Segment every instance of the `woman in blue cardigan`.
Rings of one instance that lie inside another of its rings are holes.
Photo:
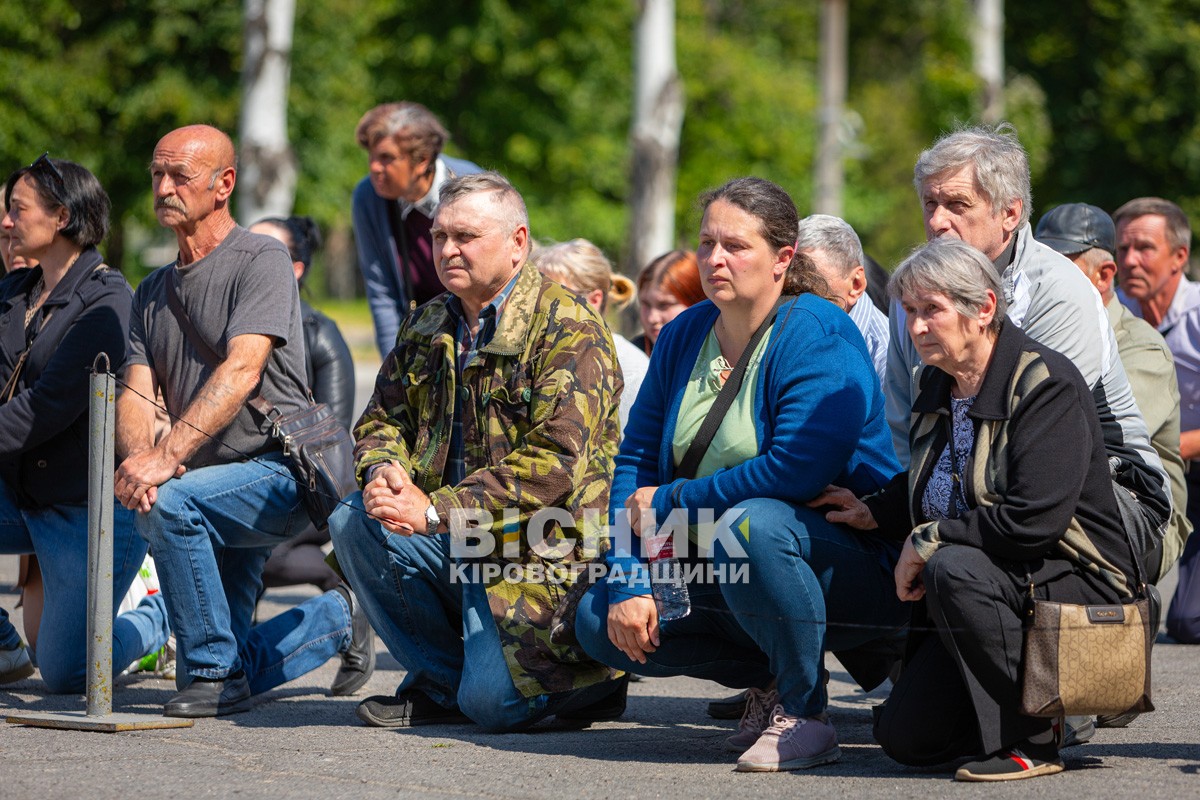
[[[811,290],[824,291],[809,262],[796,254],[797,211],[787,192],[769,181],[743,177],[706,194],[697,256],[707,300],[687,309],[661,332],[617,458],[610,504],[614,525],[608,578],[595,586],[580,604],[575,625],[578,638],[591,656],[613,667],[648,676],[690,675],[749,690],[746,714],[728,746],[740,752],[739,771],[778,771],[827,764],[840,757],[836,734],[826,715],[827,696],[822,678],[823,651],[856,646],[904,623],[905,610],[893,591],[892,572],[898,551],[893,543],[831,523],[805,504],[832,482],[859,494],[881,488],[898,470],[885,421],[883,397],[862,337],[844,311]],[[690,536],[675,538],[675,551],[688,577],[691,613],[661,621],[648,581],[641,535],[651,512],[660,524],[686,514]],[[741,388],[691,479],[676,477],[676,470],[725,380],[762,324],[771,326],[751,352]],[[626,514],[634,535],[622,537],[620,519]],[[695,525],[710,511],[718,525]]]

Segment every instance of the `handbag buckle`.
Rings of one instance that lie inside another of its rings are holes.
[[[1087,616],[1090,623],[1095,624],[1122,624],[1125,620],[1125,610],[1123,606],[1117,605],[1093,606],[1089,605],[1087,607]]]

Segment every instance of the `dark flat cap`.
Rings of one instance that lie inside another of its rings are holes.
[[[1071,203],[1055,207],[1042,216],[1034,233],[1036,240],[1063,254],[1070,256],[1096,247],[1115,255],[1115,226],[1109,214],[1094,205],[1082,203]]]

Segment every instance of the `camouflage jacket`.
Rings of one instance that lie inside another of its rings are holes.
[[[612,677],[613,672],[589,658],[579,647],[551,644],[548,623],[573,580],[569,567],[592,558],[603,544],[595,524],[607,508],[613,464],[619,438],[618,397],[623,384],[611,335],[603,321],[583,300],[524,265],[491,339],[465,366],[461,385],[457,384],[455,322],[442,296],[418,308],[403,321],[394,350],[384,360],[372,398],[357,426],[355,460],[360,486],[372,465],[395,460],[409,472],[415,484],[428,493],[443,522],[474,514],[492,515],[490,554],[470,561],[503,573],[483,581],[508,665],[517,689],[527,696],[582,687]],[[448,460],[455,392],[462,393],[465,479],[456,486],[443,486],[442,477]],[[560,509],[557,514],[575,521],[576,531],[552,523],[544,527],[547,544],[558,544],[557,552],[531,546],[525,535],[531,516],[544,509]],[[586,514],[591,525],[591,538],[582,535]]]

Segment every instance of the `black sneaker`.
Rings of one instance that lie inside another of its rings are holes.
[[[223,680],[194,679],[192,683],[165,703],[163,715],[169,717],[197,718],[222,716],[247,711],[250,707],[250,688],[244,672],[234,676],[230,676]]]
[[[1054,774],[1064,771],[1065,767],[1053,745],[1034,746],[1026,742],[1017,747],[1003,751],[984,759],[967,763],[958,769],[954,780],[972,782],[986,782],[1016,780]],[[1035,749],[1042,751],[1039,756],[1032,755],[1028,752]]]
[[[725,720],[739,720],[744,715],[747,703],[747,690],[726,698],[710,702],[707,707],[708,716],[714,719]]]
[[[356,597],[346,584],[342,584],[334,590],[342,594],[351,610],[352,628],[352,638],[347,650],[341,654],[342,663],[331,686],[331,694],[335,696],[352,695],[365,685],[373,673],[375,666],[374,632],[366,615]]]
[[[361,702],[356,709],[357,716],[366,724],[373,727],[393,728],[443,724],[469,724],[473,721],[456,708],[449,709],[442,706],[419,690],[410,689],[397,696],[372,696]]]
[[[1104,728],[1124,728],[1141,714],[1135,711],[1128,711],[1123,713],[1114,715],[1099,715],[1096,719],[1095,727]]]
[[[588,723],[617,720],[624,714],[627,704],[628,687],[630,680],[629,673],[617,680],[613,691],[599,700],[585,706],[554,715],[559,719],[575,722]]]

